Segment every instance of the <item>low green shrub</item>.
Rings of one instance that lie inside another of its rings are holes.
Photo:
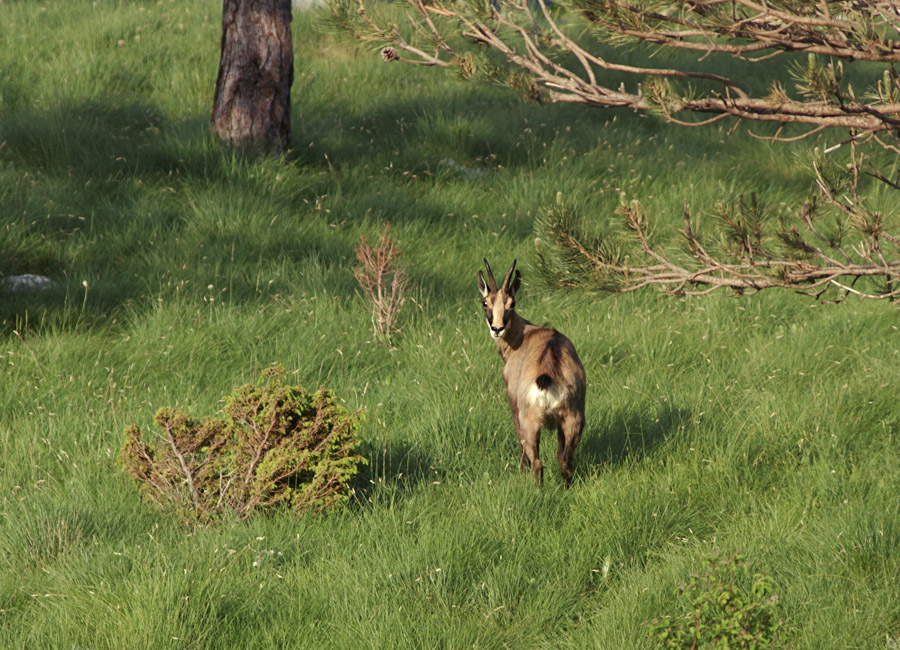
[[[279,365],[266,370],[257,383],[242,386],[226,400],[223,417],[192,418],[176,408],[161,408],[154,418],[161,431],[154,436],[146,435],[135,425],[128,426],[119,459],[127,474],[138,483],[143,494],[164,509],[169,509],[185,520],[207,521],[230,515],[244,520],[257,511],[283,506],[298,514],[322,510],[345,503],[353,492],[350,484],[364,459],[356,454],[359,413],[349,414],[328,390],[307,393],[302,387],[282,384],[283,369]]]
[[[680,615],[664,617],[647,622],[651,636],[663,642],[663,647],[675,650],[706,648],[721,650],[731,649],[756,650],[787,647],[782,638],[783,619],[777,616],[776,606],[778,597],[773,594],[771,578],[758,574],[750,576],[748,565],[739,554],[728,557],[713,556],[707,559],[705,571],[692,577],[687,586],[679,590],[690,599],[691,608]]]

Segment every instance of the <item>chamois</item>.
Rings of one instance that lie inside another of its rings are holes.
[[[515,296],[521,284],[521,275],[514,261],[499,290],[488,262],[484,259],[489,281],[488,286],[482,272],[478,272],[478,287],[483,297],[482,304],[490,333],[504,362],[503,374],[520,448],[520,469],[524,471],[527,458],[535,480],[542,482],[543,468],[539,455],[540,428],[556,428],[558,435],[558,461],[562,475],[567,485],[571,483],[574,451],[579,443],[585,420],[584,409],[586,388],[584,368],[571,341],[557,330],[533,324],[519,316],[515,309]]]

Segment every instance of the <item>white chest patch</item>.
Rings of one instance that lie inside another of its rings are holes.
[[[550,412],[554,411],[560,407],[562,400],[562,389],[555,383],[549,386],[546,390],[541,390],[536,384],[532,384],[528,391],[526,398],[528,403],[533,406],[544,412]]]

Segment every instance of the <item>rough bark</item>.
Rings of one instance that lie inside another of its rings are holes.
[[[213,132],[228,144],[243,148],[258,148],[271,153],[280,154],[290,147],[291,135],[290,89],[293,79],[293,61],[291,31],[291,0],[224,0],[223,9],[221,51],[211,123]]]

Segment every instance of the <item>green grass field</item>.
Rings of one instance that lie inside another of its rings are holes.
[[[742,552],[753,571],[770,576],[792,648],[891,648],[900,642],[900,324],[893,306],[851,299],[835,307],[789,293],[680,299],[649,293],[603,298],[542,288],[534,268],[533,221],[560,192],[603,226],[625,191],[663,221],[678,219],[685,197],[697,213],[751,189],[770,202],[801,202],[811,184],[803,155],[814,144],[772,145],[715,127],[688,131],[635,115],[573,106],[527,104],[502,89],[459,82],[438,71],[383,64],[375,51],[317,31],[315,18],[295,14],[294,150],[287,161],[246,159],[218,147],[208,130],[220,35],[220,3],[210,0],[0,2],[0,274],[40,273],[56,279],[56,288],[33,294],[0,294],[0,648],[652,648],[644,621],[683,612],[690,604],[679,590],[713,553]],[[282,362],[297,384],[334,389],[350,409],[365,409],[362,452],[370,462],[347,511],[297,520],[279,514],[191,530],[149,505],[115,463],[127,424],[148,428],[158,407],[177,406],[199,416],[217,413],[224,396],[274,362]],[[572,489],[565,490],[545,435],[545,484],[540,488],[518,470],[518,452],[496,352],[483,323],[475,277],[484,255],[504,271],[516,256],[524,276],[518,310],[532,321],[549,320],[574,341],[588,373],[587,422]],[[376,343],[352,273],[358,239],[375,237],[389,221],[416,287],[392,346]]]

